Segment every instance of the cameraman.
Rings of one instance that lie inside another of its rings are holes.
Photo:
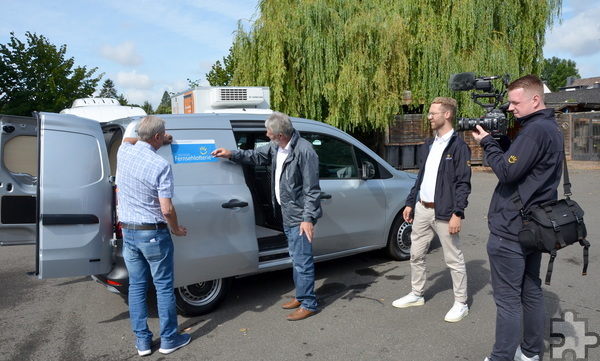
[[[521,129],[505,153],[494,139],[479,124],[473,134],[474,140],[482,146],[490,166],[499,180],[492,197],[488,215],[488,225],[490,232],[487,248],[490,263],[492,287],[497,308],[495,342],[491,355],[485,361],[539,360],[544,348],[544,329],[546,314],[544,299],[541,287],[540,270],[542,254],[537,251],[524,251],[519,243],[518,234],[522,226],[522,220],[519,211],[512,200],[512,196],[517,190],[526,210],[532,205],[556,199],[561,174],[564,148],[562,134],[556,122],[553,109],[547,109],[544,103],[543,83],[537,76],[530,75],[517,79],[508,86],[509,111],[521,125]]]

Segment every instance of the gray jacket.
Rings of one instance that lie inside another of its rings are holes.
[[[280,194],[283,224],[287,227],[299,226],[301,222],[310,222],[315,223],[322,215],[320,203],[319,168],[318,156],[309,142],[299,136],[295,129],[290,142],[291,150],[284,163],[280,183]],[[276,158],[278,151],[278,146],[271,142],[269,144],[253,150],[232,150],[232,161],[252,165],[271,165],[271,173],[272,177],[271,192],[274,209],[276,200],[275,191]]]

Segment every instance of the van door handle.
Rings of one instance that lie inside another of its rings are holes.
[[[237,208],[246,207],[248,206],[248,202],[241,201],[236,199],[233,199],[226,203],[224,203],[222,204],[222,208]]]
[[[320,199],[331,199],[332,197],[332,195],[322,192],[320,195]]]
[[[96,224],[100,223],[99,219],[96,215],[90,214],[41,214],[40,217],[44,225],[69,225],[92,224]]]

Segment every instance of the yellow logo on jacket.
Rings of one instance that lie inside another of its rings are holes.
[[[515,155],[511,155],[508,159],[508,162],[512,164],[516,163],[517,161],[517,157]]]

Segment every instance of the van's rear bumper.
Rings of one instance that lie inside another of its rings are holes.
[[[129,280],[129,276],[122,254],[122,239],[117,239],[117,246],[114,257],[114,266],[110,273],[104,274],[93,275],[92,278],[106,287],[112,292],[124,295],[128,294]]]

